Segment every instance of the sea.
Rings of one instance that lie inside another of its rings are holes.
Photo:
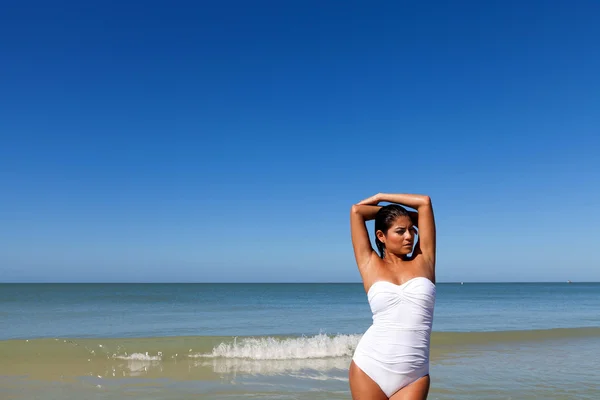
[[[361,283],[293,284],[0,284],[0,399],[108,399],[299,399],[350,399],[348,368],[354,349],[373,318]],[[438,283],[431,348],[431,387],[429,399],[593,399],[600,400],[600,283]]]

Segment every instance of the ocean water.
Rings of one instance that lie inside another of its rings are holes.
[[[353,350],[372,319],[362,284],[0,284],[0,399],[120,399],[126,397],[157,399],[264,399],[350,399],[347,374]],[[430,399],[600,399],[600,283],[476,284],[439,283],[432,340]]]

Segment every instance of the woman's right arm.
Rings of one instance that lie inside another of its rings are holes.
[[[364,204],[362,201],[361,204],[356,204],[351,207],[350,219],[351,223],[351,231],[352,241],[356,262],[361,271],[368,265],[372,257],[375,253],[371,245],[366,226],[366,221],[374,219],[381,206],[377,206],[378,200],[374,199],[368,204]]]

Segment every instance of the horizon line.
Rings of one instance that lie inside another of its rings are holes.
[[[70,282],[60,281],[17,281],[1,282],[0,280],[0,284],[361,284],[364,282],[358,281],[301,281],[297,282],[283,281],[276,282],[260,281],[243,282],[221,281],[196,281],[192,282],[178,281],[99,281],[95,282],[91,281],[74,281]],[[567,284],[578,283],[600,283],[600,281],[592,281],[580,280],[578,281],[564,280],[557,281],[553,280],[551,281],[439,281],[435,284],[512,284],[535,283],[563,283]]]

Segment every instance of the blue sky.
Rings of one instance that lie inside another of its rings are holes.
[[[0,13],[0,177],[0,281],[181,282],[318,281],[359,282],[351,248],[348,217],[350,205],[377,192],[427,193],[433,198],[438,226],[438,281],[529,281],[600,280],[599,234],[600,70],[600,5],[592,0],[576,2],[515,1],[407,2],[276,1],[180,2],[33,2],[4,4]]]

